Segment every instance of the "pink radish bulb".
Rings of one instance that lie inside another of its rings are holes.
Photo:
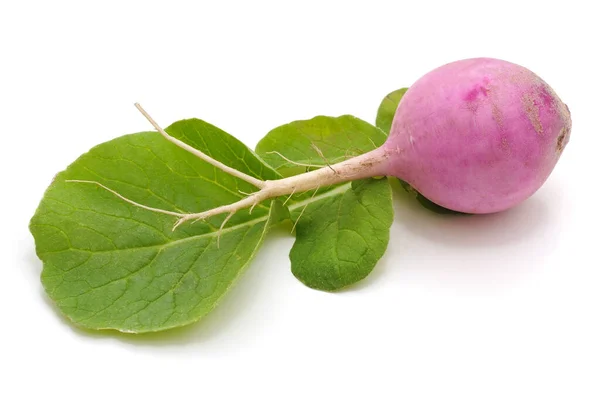
[[[434,69],[422,77],[410,87],[397,108],[389,136],[383,147],[389,158],[385,173],[403,179],[430,200],[449,209],[470,213],[493,213],[511,208],[529,197],[542,186],[554,168],[569,140],[571,121],[569,110],[549,85],[528,69],[506,61],[488,58],[476,58],[453,62]]]

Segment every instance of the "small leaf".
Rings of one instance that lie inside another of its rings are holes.
[[[389,239],[389,231],[393,218],[393,211],[390,185],[386,178],[355,181],[345,185],[341,193],[322,198],[308,205],[296,227],[296,240],[290,253],[293,274],[306,285],[312,288],[324,290],[336,290],[360,281],[368,275],[386,250]],[[293,221],[300,215],[300,211],[290,206]]]
[[[383,130],[387,135],[390,132],[394,116],[397,108],[402,98],[408,89],[409,88],[402,88],[392,92],[385,96],[380,105],[377,112],[376,121],[376,126]]]
[[[174,137],[220,161],[235,169],[260,179],[278,179],[282,177],[276,170],[268,165],[262,158],[233,136],[207,122],[197,119],[189,119],[176,122],[166,128],[166,132]]]
[[[137,208],[96,185],[64,182],[70,179],[91,180],[100,182],[134,201],[153,207],[182,212],[197,212],[236,201],[256,189],[252,186],[219,170],[167,141],[157,133],[145,132],[121,137],[94,147],[58,175],[46,192],[30,224],[38,255],[43,261],[42,282],[46,291],[62,312],[77,325],[93,329],[113,329],[125,332],[158,331],[195,322],[208,313],[232,285],[255,254],[270,226],[282,218],[282,209],[279,202],[258,204],[251,216],[246,209],[234,215],[218,237],[218,229],[225,215],[220,215],[203,222],[184,224],[173,232],[174,217]],[[207,154],[240,170],[263,179],[272,179],[280,176],[240,142],[213,126],[196,119],[174,123],[166,132],[184,139]]]
[[[314,169],[311,165],[324,165],[336,163],[372,150],[385,142],[386,135],[374,126],[360,119],[350,115],[344,115],[339,117],[318,116],[309,120],[295,121],[273,129],[257,144],[256,151],[265,161],[282,174],[287,176],[309,170]],[[302,165],[297,165],[289,162],[280,156],[281,155]]]
[[[337,185],[314,192],[306,192],[292,198],[289,205],[292,220],[296,222],[296,240],[290,254],[292,271],[296,277],[308,286],[317,289],[331,291],[346,287],[366,277],[372,270],[385,251],[389,237],[389,230],[393,217],[391,190],[388,180],[384,179],[371,179]],[[258,143],[256,151],[268,163],[282,172],[295,173],[314,170],[306,165],[325,165],[335,163],[371,150],[385,142],[386,136],[379,128],[352,116],[346,115],[339,117],[319,116],[309,120],[297,121],[274,129]],[[294,164],[283,159],[280,154],[300,165]],[[277,151],[280,155],[269,153]]]

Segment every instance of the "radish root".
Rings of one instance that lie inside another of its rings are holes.
[[[135,106],[160,134],[169,141],[193,154],[201,159],[226,172],[253,185],[259,189],[264,187],[264,181],[260,180],[235,169],[228,166],[218,161],[198,150],[171,136],[162,129],[141,106],[139,103],[135,103]]]
[[[289,159],[279,152],[275,151],[265,152],[268,154],[275,154],[282,158],[285,161],[291,164],[293,164],[297,166],[309,167],[316,168],[321,168],[326,167],[326,165],[308,164],[297,162],[290,159]]]

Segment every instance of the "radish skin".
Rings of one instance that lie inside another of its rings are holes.
[[[569,140],[571,125],[570,111],[547,83],[526,68],[506,61],[488,58],[478,58],[457,61],[440,67],[426,74],[408,89],[396,111],[389,137],[384,146],[390,160],[385,173],[403,179],[433,202],[452,210],[470,213],[490,213],[509,209],[529,197],[542,186],[554,168]]]

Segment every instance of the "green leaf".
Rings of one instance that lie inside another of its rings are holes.
[[[217,160],[231,167],[260,179],[278,179],[282,176],[254,152],[236,138],[220,129],[208,123],[198,119],[189,119],[176,122],[164,130],[170,135],[207,154]],[[206,166],[210,167],[213,172],[218,171],[214,166],[205,164]],[[236,180],[245,185],[246,183],[236,178],[230,178]]]
[[[296,227],[296,241],[290,253],[293,274],[302,282],[312,288],[331,291],[339,289],[360,281],[368,275],[386,250],[389,239],[389,231],[393,218],[391,188],[386,178],[355,181],[336,190],[336,194],[320,199],[307,205],[306,209]],[[292,204],[290,208],[293,218],[297,218],[299,213]]]
[[[386,138],[385,133],[365,121],[350,115],[345,115],[338,117],[318,116],[308,120],[295,121],[273,129],[257,144],[256,151],[264,160],[283,175],[288,176],[312,169],[311,165],[323,165],[336,163],[369,151],[383,144]],[[302,165],[298,165],[290,163],[274,152],[276,152]]]
[[[367,276],[372,270],[385,251],[389,240],[389,231],[393,218],[391,188],[387,179],[378,179],[369,179],[336,185],[322,190],[318,193],[307,192],[293,198],[289,206],[291,219],[296,222],[296,240],[290,254],[293,274],[310,288],[332,291],[354,284]],[[258,144],[256,150],[269,164],[281,171],[286,170],[290,173],[311,170],[307,165],[324,165],[334,163],[371,150],[385,142],[386,135],[376,127],[353,116],[346,115],[337,118],[321,116],[308,120],[298,121],[273,129]],[[271,151],[277,151],[288,159],[301,164],[296,166]]]
[[[397,108],[402,98],[408,89],[409,88],[402,88],[392,92],[385,96],[380,105],[377,112],[376,121],[376,126],[383,130],[387,135],[390,132],[394,116]]]
[[[78,159],[58,175],[46,192],[30,224],[30,229],[35,239],[37,255],[43,260],[42,282],[48,294],[63,313],[77,325],[94,329],[113,329],[125,332],[158,331],[195,322],[208,313],[232,285],[257,251],[268,229],[286,213],[277,202],[260,204],[250,215],[246,209],[234,215],[218,237],[218,229],[225,215],[220,215],[205,222],[187,223],[172,231],[175,217],[135,207],[96,185],[64,182],[70,179],[95,180],[139,203],[171,211],[198,212],[236,201],[256,188],[219,170],[167,141],[157,133],[144,132],[129,135],[98,145]],[[263,179],[273,179],[280,176],[240,142],[213,126],[195,118],[175,123],[166,130],[171,134],[182,138],[207,154],[242,171]]]
[[[401,100],[408,89],[409,88],[401,88],[390,93],[384,97],[378,109],[376,120],[376,125],[387,134],[390,132],[396,110]],[[410,194],[414,196],[421,206],[433,212],[441,214],[460,214],[460,213],[443,207],[429,200],[406,182],[400,179],[401,186]]]

